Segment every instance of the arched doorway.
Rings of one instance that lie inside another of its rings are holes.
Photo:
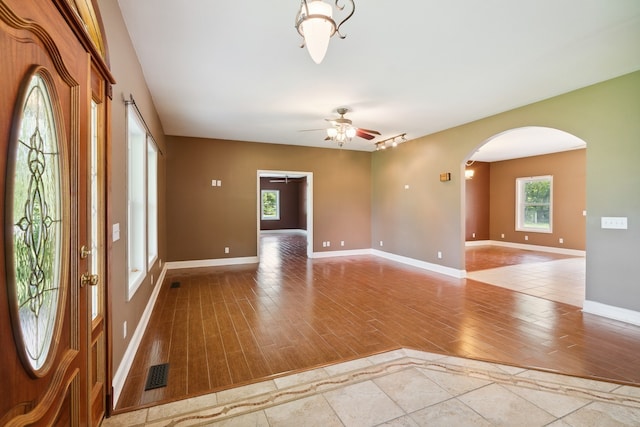
[[[557,129],[531,126],[507,130],[484,141],[465,161],[465,232],[467,277],[473,279],[552,300],[581,306],[584,301],[584,262],[586,234],[586,143],[575,136]]]

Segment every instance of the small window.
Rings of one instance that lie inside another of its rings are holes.
[[[262,199],[261,208],[261,220],[280,220],[279,190],[261,190],[261,201]]]
[[[546,233],[552,233],[552,182],[552,175],[523,178],[516,178],[516,231],[524,231]]]

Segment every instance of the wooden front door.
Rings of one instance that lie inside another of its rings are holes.
[[[98,425],[105,412],[105,385],[104,294],[99,275],[104,266],[103,236],[104,232],[103,211],[92,212],[93,208],[103,209],[104,192],[92,183],[92,154],[102,149],[104,130],[104,85],[100,84],[100,73],[93,73],[92,56],[77,29],[70,25],[78,11],[59,1],[0,0],[0,193],[4,208],[0,213],[0,371],[0,425]],[[92,131],[97,133],[97,145],[91,145]],[[96,187],[99,200],[91,201]],[[103,91],[96,95],[96,86]]]

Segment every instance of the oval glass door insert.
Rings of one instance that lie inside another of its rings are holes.
[[[47,83],[41,70],[30,77],[22,95],[23,102],[16,115],[18,128],[12,143],[8,172],[8,203],[6,207],[7,227],[8,280],[14,332],[23,363],[35,374],[42,375],[47,371],[47,360],[53,346],[59,309],[61,303],[63,234],[60,154],[54,112]]]

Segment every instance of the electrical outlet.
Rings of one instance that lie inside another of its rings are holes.
[[[341,241],[340,244],[343,248],[345,246],[345,242],[343,241]]]
[[[379,243],[379,244],[382,248],[383,245],[383,243],[382,239]]]
[[[563,238],[559,238],[559,243],[562,244],[564,243],[564,239]]]
[[[327,247],[330,247],[331,243],[330,241],[327,241]]]
[[[502,240],[503,239],[505,238],[505,234],[503,232],[501,235]]]
[[[325,241],[323,241],[322,244],[323,247],[327,247],[327,242]]]
[[[524,238],[525,241],[528,241],[528,235],[525,235]]]
[[[472,233],[472,238],[475,238],[476,237],[476,233]]]
[[[438,259],[442,259],[442,252],[440,251],[438,251],[437,254]]]
[[[225,247],[224,249],[224,253],[227,254],[229,254],[230,250],[230,249],[229,247]]]

